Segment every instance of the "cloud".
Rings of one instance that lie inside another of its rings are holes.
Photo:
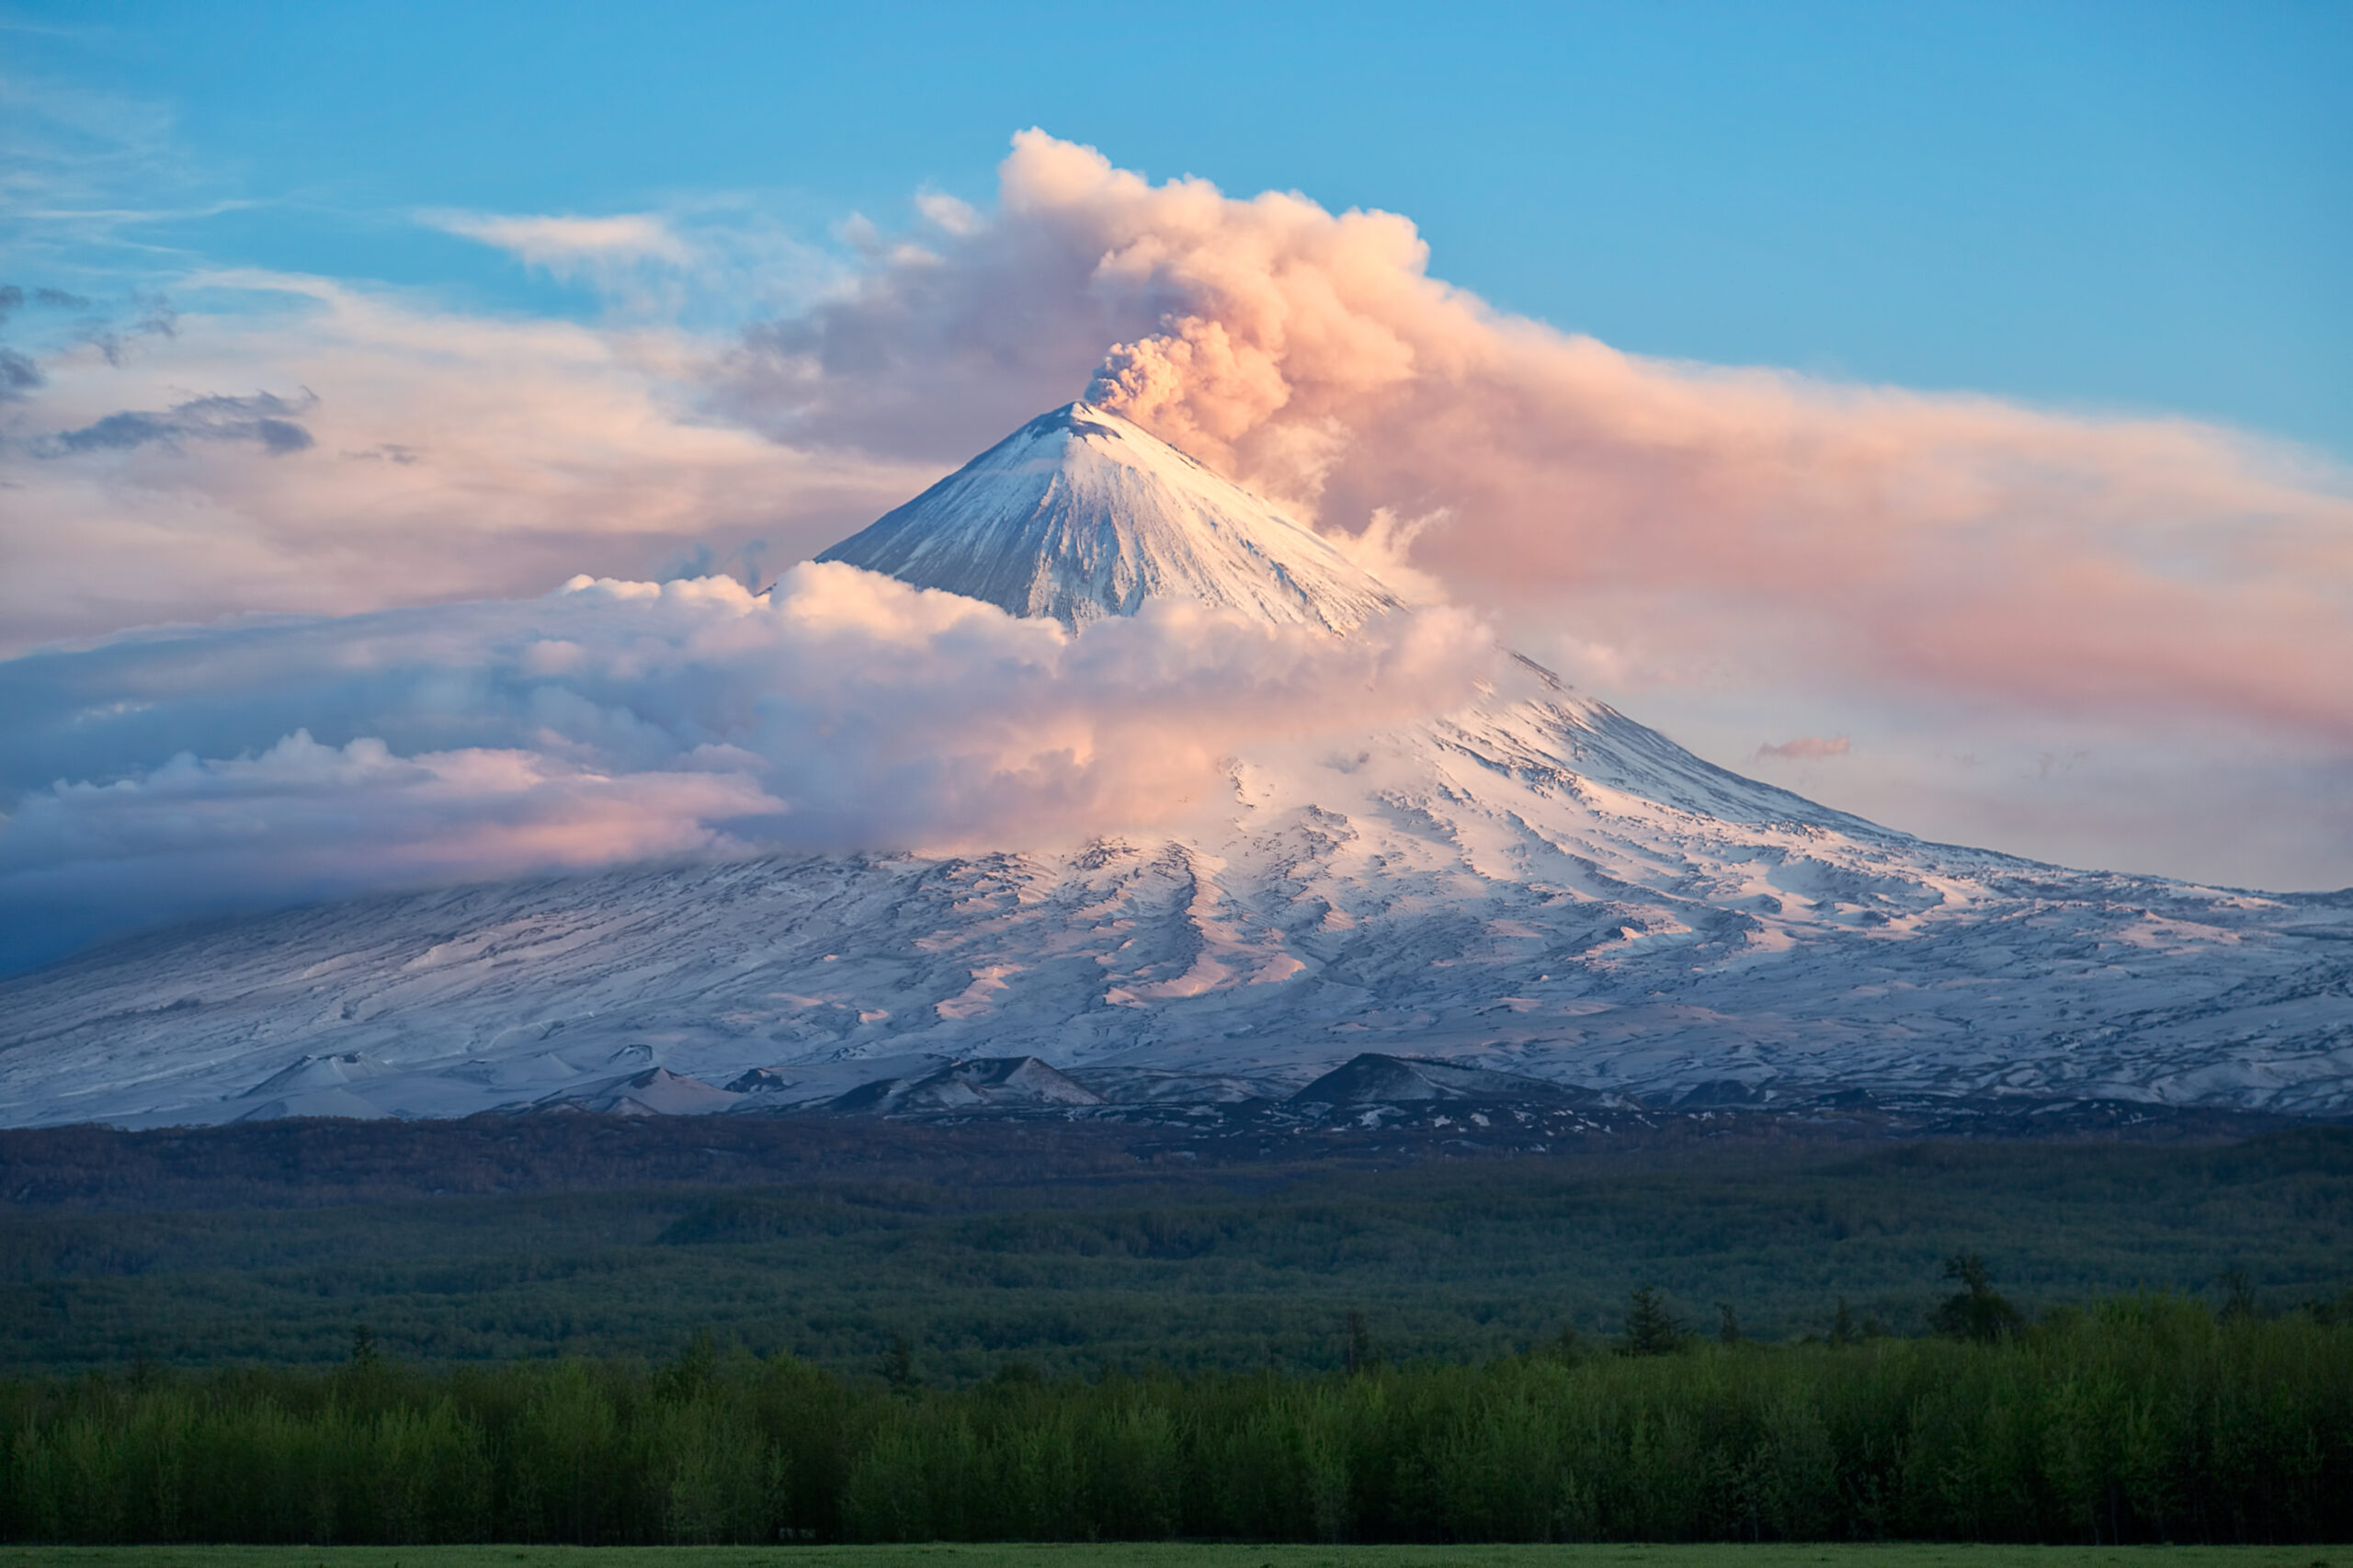
[[[24,399],[47,383],[47,379],[35,359],[17,350],[0,345],[0,403]],[[4,326],[29,302],[40,308],[71,308],[86,306],[90,301],[51,287],[37,287],[29,291],[18,285],[0,285],[0,326]]]
[[[473,320],[316,279],[253,279],[293,301],[281,316],[204,312],[183,323],[202,344],[159,343],[147,381],[202,386],[227,366],[319,390],[324,404],[304,425],[325,453],[414,453],[414,464],[222,464],[137,495],[141,511],[206,491],[204,522],[255,548],[194,568],[185,608],[74,584],[66,602],[120,602],[117,620],[234,608],[326,608],[318,589],[332,577],[349,604],[536,589],[558,571],[557,517],[631,535],[628,549],[572,559],[602,574],[637,574],[706,545],[720,561],[763,539],[781,562],[832,542],[1031,415],[1089,387],[1211,463],[1316,515],[1325,530],[1392,570],[1408,563],[1461,597],[1505,606],[1530,638],[1574,633],[1586,674],[1899,695],[2065,715],[2199,711],[2353,743],[2353,481],[2323,460],[2188,421],[2064,416],[2009,403],[1643,359],[1501,312],[1433,278],[1414,225],[1392,213],[1329,211],[1296,193],[1233,199],[1199,179],[1156,184],[1035,131],[1017,138],[991,212],[930,197],[917,233],[874,245],[813,304],[749,329],[729,351],[679,332]],[[666,256],[683,243],[666,217],[448,219],[535,256]],[[97,441],[153,427],[101,425],[120,400],[66,427]],[[78,367],[47,365],[60,393],[95,395]],[[49,590],[27,628],[65,624]]]
[[[1751,757],[1751,761],[1815,761],[1846,756],[1850,750],[1848,737],[1842,735],[1835,737],[1801,736],[1784,743],[1760,744]]]
[[[40,449],[48,455],[65,455],[109,449],[123,450],[156,443],[175,449],[186,441],[250,441],[272,457],[308,450],[316,443],[298,419],[317,404],[316,395],[307,393],[295,400],[260,392],[249,396],[209,395],[182,403],[163,413],[123,411],[108,415],[82,428],[62,432],[50,438]]]
[[[422,221],[433,227],[504,250],[562,278],[570,278],[598,264],[647,260],[684,265],[691,257],[688,245],[660,215],[623,214],[594,217],[493,214],[439,211],[422,214]]]
[[[140,338],[171,338],[177,335],[178,312],[167,299],[134,297],[131,302],[140,314],[127,325],[119,326],[103,319],[85,322],[79,340],[97,348],[108,365],[122,369]]]
[[[935,190],[925,190],[915,197],[915,206],[926,220],[949,234],[959,237],[967,237],[981,232],[985,226],[986,219],[969,204],[951,195]]]
[[[150,272],[168,249],[157,244],[153,223],[215,214],[250,203],[222,199],[177,143],[172,112],[155,101],[40,81],[0,68],[0,244],[17,267],[37,268],[54,276],[123,271]],[[63,305],[74,297],[52,288],[47,304]]]
[[[333,615],[406,604],[538,595],[576,573],[634,578],[706,546],[714,565],[739,561],[759,540],[778,565],[790,563],[855,530],[938,477],[938,466],[784,447],[704,412],[699,387],[708,346],[689,333],[476,316],[385,290],[277,274],[216,272],[183,281],[178,328],[119,368],[87,347],[48,357],[36,395],[0,406],[0,472],[11,522],[0,533],[0,654],[139,624],[257,611]],[[210,403],[191,393],[242,386],[272,388],[285,407]],[[295,425],[313,444],[293,457],[273,455],[262,419]]]
[[[1199,180],[1153,181],[1036,131],[1017,138],[993,208],[924,194],[907,233],[849,222],[828,250],[736,202],[597,219],[460,215],[480,238],[599,290],[602,324],[485,316],[375,284],[252,272],[145,275],[182,312],[138,341],[44,347],[0,402],[0,653],[145,622],[261,610],[314,615],[540,593],[577,570],[618,579],[789,563],[858,528],[1032,415],[1093,388],[1211,463],[1309,513],[1336,541],[1415,589],[1500,608],[1516,642],[1728,763],[1750,756],[1758,733],[1857,736],[1834,802],[1912,827],[2017,846],[2036,750],[2094,736],[2102,767],[2077,770],[2065,810],[2037,804],[2035,853],[2254,881],[2353,877],[2341,806],[2353,756],[2353,481],[2324,459],[2190,421],[2103,416],[1647,358],[1505,313],[1435,278],[1414,224],[1396,214],[1330,211],[1295,192],[1235,199]],[[153,268],[136,225],[211,199],[172,151],[167,116],[126,116],[98,99],[42,107],[37,158],[0,159],[0,230],[37,259],[70,244]],[[296,422],[315,445],[290,461],[253,437],[93,445],[50,461],[42,439],[228,388],[301,388],[320,398]],[[2189,784],[2118,841],[2112,793],[2168,768]],[[2230,861],[2220,819],[2335,848]],[[1965,802],[1937,769],[1950,749],[2007,758],[1980,770]],[[240,743],[258,756],[299,723]]]
[[[953,456],[1080,384],[1217,468],[1318,514],[1325,528],[1353,535],[1378,515],[1445,517],[1412,540],[1411,561],[1466,596],[1508,605],[1609,650],[1618,665],[1736,668],[1744,680],[2006,703],[2044,712],[2221,713],[2353,742],[2353,478],[2324,460],[2188,420],[2060,415],[1976,395],[1936,395],[1644,358],[1509,315],[1427,275],[1427,246],[1403,216],[1329,211],[1296,193],[1233,199],[1198,178],[1154,185],[1094,152],[1031,131],[1015,138],[994,214],[874,255],[856,281],[813,310],[750,331],[722,391],[734,411],[787,441],[850,442],[877,452]]]
[[[28,357],[0,345],[0,403],[22,399],[42,385],[46,380],[36,363]]]
[[[1176,602],[1075,632],[838,564],[800,564],[764,597],[726,577],[651,584],[582,577],[550,597],[142,633],[0,664],[0,924],[27,962],[108,930],[206,911],[258,907],[366,890],[697,855],[1029,846],[1171,824],[1213,796],[1222,758],[1245,744],[1298,741],[1460,704],[1495,672],[1495,644],[1481,621],[1456,610],[1393,615],[1345,640]]]

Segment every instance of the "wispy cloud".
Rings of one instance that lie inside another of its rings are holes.
[[[1783,743],[1760,744],[1751,757],[1752,761],[1815,761],[1846,756],[1850,750],[1849,738],[1842,735],[1834,737],[1801,736]]]
[[[188,441],[235,441],[254,443],[271,457],[308,450],[316,443],[299,419],[316,406],[316,396],[308,392],[291,399],[263,392],[246,396],[210,395],[188,400],[162,412],[123,411],[110,414],[85,426],[57,434],[40,445],[43,455],[61,456],[102,450],[125,450],[156,443],[174,449]]]
[[[153,269],[162,258],[141,230],[158,220],[222,211],[248,204],[220,189],[180,147],[170,109],[160,103],[0,72],[0,240],[16,269]]]
[[[536,594],[578,572],[640,576],[701,543],[724,562],[760,540],[786,565],[866,523],[937,476],[935,469],[856,455],[794,450],[701,414],[697,380],[706,351],[693,336],[647,328],[619,332],[565,322],[478,318],[411,297],[314,278],[224,271],[188,278],[176,335],[148,339],[119,368],[87,347],[40,360],[47,381],[0,416],[0,475],[15,527],[0,535],[0,653],[142,623],[258,610],[324,613],[454,598]]]
[[[636,330],[652,327],[731,333],[749,320],[778,312],[798,312],[839,284],[845,264],[838,253],[798,236],[752,199],[731,196],[702,196],[663,210],[598,215],[497,214],[432,210],[415,215],[424,225],[493,247],[561,283],[581,286],[593,293],[611,322]]]
[[[37,364],[29,357],[0,345],[0,403],[22,399],[42,385],[46,379]]]
[[[28,306],[46,309],[80,309],[88,307],[92,301],[80,296],[51,287],[41,286],[29,290],[15,284],[0,284],[0,325],[4,325],[16,314]]]
[[[645,213],[600,216],[504,215],[441,210],[420,214],[421,221],[431,226],[508,252],[526,263],[566,279],[611,263],[656,260],[682,266],[690,260],[689,247],[663,217]]]

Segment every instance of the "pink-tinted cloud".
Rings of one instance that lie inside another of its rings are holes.
[[[1258,743],[1312,738],[1461,705],[1495,672],[1493,638],[1475,618],[1447,608],[1382,617],[1346,640],[1174,601],[1078,632],[843,565],[801,563],[762,597],[727,577],[653,584],[580,577],[553,597],[142,633],[0,665],[0,962],[50,955],[66,939],[201,911],[261,906],[374,888],[481,880],[677,856],[859,850],[1018,849],[1172,824],[1218,797],[1223,758]]]
[[[438,210],[423,215],[423,221],[437,228],[505,250],[529,265],[543,267],[559,277],[571,277],[596,264],[621,260],[651,259],[683,265],[690,258],[688,245],[662,217],[653,214],[623,214],[596,217],[496,214]]]
[[[2007,845],[2031,821],[2039,854],[2301,886],[2353,878],[2343,809],[2353,774],[2353,483],[2321,460],[2188,421],[2065,415],[2006,403],[1641,358],[1501,312],[1427,275],[1427,247],[1402,216],[1330,211],[1294,193],[1236,199],[1197,179],[1157,184],[1035,131],[1017,137],[992,210],[929,195],[910,234],[845,224],[851,255],[822,260],[768,228],[727,239],[720,216],[482,220],[472,232],[620,295],[608,324],[488,318],[364,283],[249,274],[182,279],[156,330],[16,353],[0,432],[0,654],[137,624],[260,610],[336,616],[392,606],[540,595],[566,577],[773,573],[863,525],[1026,418],[1090,388],[1211,462],[1301,508],[1396,584],[1504,609],[1516,642],[1733,763],[1763,733],[1857,736],[1834,801],[1911,827]],[[186,749],[219,764],[260,756],[313,720],[296,705],[228,745],[208,722],[119,767],[42,776],[120,781]],[[729,295],[740,322],[760,271],[791,275],[770,321],[740,335],[688,331],[680,291]],[[2105,792],[2057,807],[2030,759],[2053,745],[2095,751]],[[519,749],[481,727],[383,737],[404,759]],[[2170,767],[2185,783],[2123,843],[2116,798]],[[2283,848],[2231,859],[2226,818],[2260,822]],[[2024,749],[2024,768],[1949,761]],[[338,752],[369,731],[312,728]]]
[[[258,610],[329,614],[450,599],[542,593],[577,572],[634,577],[667,565],[780,569],[874,517],[936,476],[931,466],[785,447],[699,412],[697,381],[706,347],[686,334],[473,316],[382,292],[315,278],[239,275],[210,278],[168,337],[142,341],[117,365],[88,347],[47,359],[40,396],[0,407],[0,653],[133,625]]]
[[[1840,735],[1836,737],[1801,736],[1787,742],[1761,744],[1752,756],[1751,761],[1816,761],[1846,756],[1851,748],[1847,736]]]
[[[1378,515],[1438,520],[1413,539],[1412,561],[1463,594],[1563,622],[1621,662],[1731,663],[1768,678],[1932,692],[2062,711],[2206,709],[2353,742],[2353,504],[2343,471],[2234,433],[2185,421],[2055,415],[1986,397],[1926,394],[1641,358],[1504,313],[1427,275],[1427,249],[1408,220],[1380,212],[1331,213],[1298,194],[1233,199],[1199,179],[1154,185],[1094,152],[1031,131],[1015,139],[995,214],[876,255],[864,277],[820,309],[752,334],[728,388],[735,407],[785,439],[851,442],[877,451],[940,451],[942,441],[970,444],[1070,388],[1081,363],[1110,342],[1092,392],[1242,481],[1318,510],[1326,528],[1356,534]]]

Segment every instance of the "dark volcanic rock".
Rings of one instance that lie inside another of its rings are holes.
[[[1536,1106],[1599,1103],[1599,1097],[1589,1092],[1525,1075],[1465,1065],[1447,1061],[1367,1052],[1321,1076],[1290,1097],[1297,1105],[1361,1106],[1453,1100],[1517,1103]]]

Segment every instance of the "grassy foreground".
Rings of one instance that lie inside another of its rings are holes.
[[[1678,1545],[1270,1546],[1162,1543],[738,1547],[0,1547],[0,1568],[2333,1568],[2330,1553],[2353,1562],[2353,1551],[2305,1547],[2038,1547],[1998,1545]]]

